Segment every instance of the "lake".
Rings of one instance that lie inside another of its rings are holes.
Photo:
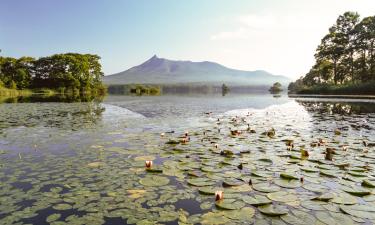
[[[225,96],[211,94],[207,95],[107,96],[104,100],[33,97],[1,100],[0,113],[0,224],[254,224],[373,224],[375,220],[375,99],[290,98],[285,95],[277,96],[266,94],[229,94]],[[215,191],[223,191],[223,200],[215,201]],[[145,168],[145,161],[152,161],[151,168]]]

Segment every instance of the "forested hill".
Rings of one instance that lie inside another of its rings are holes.
[[[279,82],[287,85],[290,81],[288,77],[274,75],[262,70],[252,71],[242,71],[228,68],[217,63],[205,61],[203,62],[179,61],[160,58],[155,55],[145,62],[140,65],[131,68],[123,72],[116,74],[104,77],[104,83],[109,84],[129,84],[133,83],[148,84],[162,84],[201,83],[220,84],[224,83],[228,84],[251,85],[270,85],[276,82]]]
[[[361,19],[359,14],[354,12],[347,12],[339,16],[335,24],[329,28],[328,34],[323,37],[320,44],[317,48],[315,55],[316,62],[308,73],[295,82],[290,84],[289,89],[292,92],[308,94],[310,93],[319,94],[375,94],[375,16],[371,16]]]

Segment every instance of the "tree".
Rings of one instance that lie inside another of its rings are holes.
[[[354,85],[375,82],[375,16],[366,17],[360,21],[360,17],[358,13],[354,12],[347,12],[338,17],[335,24],[329,28],[329,32],[322,39],[316,50],[315,56],[316,62],[305,76],[298,80],[293,84],[288,86],[294,90],[302,89],[308,87],[323,85],[339,86],[344,84],[347,85]]]
[[[273,86],[268,90],[272,93],[277,93],[283,91],[282,86],[279,82],[274,83]]]
[[[6,86],[13,87],[14,82],[19,89],[30,88],[47,88],[63,90],[69,89],[76,93],[76,91],[87,92],[95,91],[103,92],[104,88],[102,81],[103,72],[99,61],[100,57],[96,55],[71,53],[67,53],[65,54],[58,54],[37,59],[29,57],[22,57],[18,59],[7,57],[0,57],[0,79]]]

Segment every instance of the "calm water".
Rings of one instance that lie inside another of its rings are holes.
[[[371,181],[375,178],[373,171],[375,156],[373,147],[375,142],[375,100],[317,99],[291,99],[286,96],[276,97],[269,95],[231,95],[223,96],[219,95],[159,96],[107,96],[104,101],[74,102],[68,99],[66,103],[45,99],[32,100],[28,99],[6,100],[0,107],[0,224],[157,224],[214,224],[219,223],[294,224],[293,219],[303,216],[305,221],[330,225],[330,221],[371,224],[375,217],[344,213],[339,205],[363,205],[374,208],[375,197],[369,187],[368,193],[360,189],[364,179]],[[212,196],[199,194],[198,189],[204,187],[220,189],[224,180],[231,185],[223,191],[235,202],[229,205],[238,205],[237,216],[227,214],[216,205]],[[260,196],[268,196],[276,207],[284,207],[289,212],[281,217],[270,217],[248,201],[243,200],[245,196]],[[285,184],[279,177],[282,172],[305,177],[304,183]],[[335,160],[331,162],[323,161],[326,146],[337,149]],[[152,160],[161,173],[151,173],[144,170],[144,160]],[[169,139],[180,141],[186,131],[189,131],[190,142],[176,145],[165,144]],[[324,202],[311,201],[315,196],[333,192],[333,197]],[[249,179],[255,184],[276,186],[278,190],[270,191],[248,185]],[[309,149],[311,160],[303,160],[298,157],[300,149]],[[230,130],[249,130],[256,130],[255,134],[245,132],[238,137],[231,137]],[[293,139],[295,148],[290,154],[283,143],[284,139]],[[271,139],[261,134],[273,128],[277,135]],[[324,147],[309,147],[320,138],[326,142]],[[227,158],[218,153],[223,150],[230,150],[234,155]],[[340,163],[349,165],[342,171],[334,166]],[[195,175],[201,177],[199,181],[188,183]],[[305,167],[313,168],[314,172],[306,173]],[[244,169],[237,168],[239,164],[244,165]],[[365,213],[375,213],[366,208]],[[159,133],[166,133],[162,138]]]

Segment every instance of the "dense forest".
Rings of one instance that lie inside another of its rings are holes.
[[[337,18],[336,24],[329,28],[329,33],[323,37],[320,44],[317,48],[315,56],[316,62],[307,74],[288,86],[291,92],[306,94],[314,93],[315,94],[375,94],[375,16],[370,16],[361,20],[359,14],[354,12],[347,12]]]
[[[20,90],[27,89],[42,89],[46,88],[63,93],[82,93],[101,94],[105,92],[105,88],[102,83],[103,72],[99,61],[100,57],[96,55],[71,53],[67,53],[65,54],[57,54],[50,56],[37,59],[30,57],[13,58],[9,57],[0,57],[0,88],[16,89]]]

